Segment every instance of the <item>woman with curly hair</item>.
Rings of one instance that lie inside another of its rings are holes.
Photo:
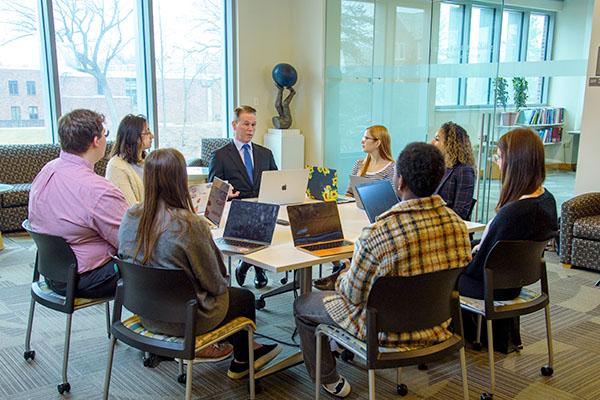
[[[438,130],[432,144],[436,145],[442,152],[445,158],[446,166],[446,172],[437,192],[451,209],[464,220],[469,219],[473,200],[475,176],[473,154],[468,134],[461,126],[452,122],[446,122]]]

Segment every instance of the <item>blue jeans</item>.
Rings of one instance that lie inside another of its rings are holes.
[[[305,293],[295,300],[294,305],[294,314],[296,325],[301,342],[301,346],[304,362],[310,378],[314,381],[316,376],[316,340],[315,331],[317,326],[322,323],[337,326],[337,324],[328,314],[323,304],[323,298],[332,294],[334,292],[328,291]],[[336,361],[330,350],[328,339],[323,336],[322,347],[321,370],[321,383],[326,384],[336,383],[339,379],[339,375],[336,369]]]

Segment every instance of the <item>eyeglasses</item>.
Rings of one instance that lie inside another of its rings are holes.
[[[379,139],[377,139],[372,137],[369,137],[365,135],[364,137],[363,135],[363,140],[371,140],[375,141]]]

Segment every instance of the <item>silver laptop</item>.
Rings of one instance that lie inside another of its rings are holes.
[[[364,209],[364,206],[360,198],[357,194],[355,187],[356,185],[369,182],[378,179],[370,178],[372,177],[354,175],[350,175],[350,187],[353,192],[357,207],[360,209]]]
[[[274,231],[280,206],[275,204],[270,204],[251,201],[244,201],[235,199],[231,201],[230,208],[225,227],[223,237],[216,239],[215,242],[219,249],[225,253],[234,254],[247,254],[265,248],[271,244]]]
[[[227,202],[230,185],[217,177],[215,177],[211,185],[210,191],[204,212],[204,216],[213,230],[219,227],[224,209]]]
[[[262,174],[258,200],[259,202],[275,204],[287,204],[302,203],[305,199],[309,176],[309,171],[306,169],[294,169],[292,170],[285,170],[263,171]]]

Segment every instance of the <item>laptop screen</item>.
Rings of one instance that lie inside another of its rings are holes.
[[[217,177],[215,177],[213,181],[204,214],[206,218],[216,225],[218,226],[220,223],[222,215],[227,199],[230,185]]]
[[[296,205],[291,205],[287,207],[289,220],[295,246],[299,246],[326,241],[339,240],[344,239],[336,201]]]
[[[276,223],[280,205],[262,203],[250,201],[244,201],[235,199],[232,200],[223,236],[229,238],[241,239],[271,244]]]
[[[384,179],[356,185],[354,189],[361,200],[370,222],[373,223],[377,216],[388,210],[395,204],[399,202],[399,200],[391,183],[388,179]]]

